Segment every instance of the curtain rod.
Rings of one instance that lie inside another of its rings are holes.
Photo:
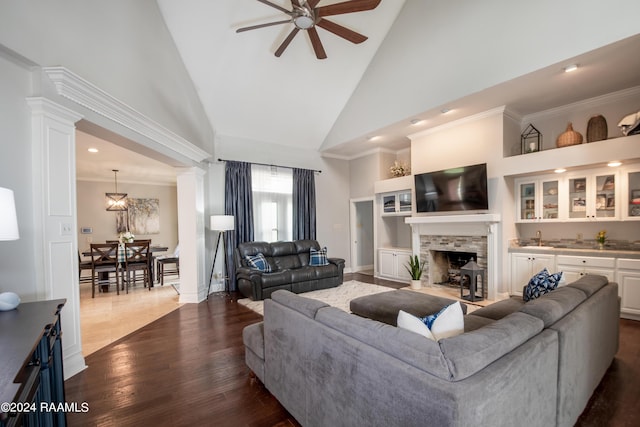
[[[258,165],[273,167],[285,168],[290,169],[295,169],[294,167],[277,165],[271,164],[262,163],[254,162],[244,162],[247,163]],[[224,162],[231,161],[233,160],[228,160],[219,158],[217,160],[220,162]],[[311,169],[313,172],[318,173],[322,173],[322,171],[321,170],[317,170]]]

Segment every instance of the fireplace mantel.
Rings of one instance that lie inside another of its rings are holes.
[[[486,237],[487,281],[487,289],[488,299],[493,300],[497,297],[497,289],[499,242],[499,224],[501,220],[500,214],[487,213],[482,214],[437,215],[429,216],[414,216],[405,218],[405,223],[410,225],[412,229],[412,248],[413,254],[421,256],[421,241],[420,236],[481,236]]]
[[[461,214],[457,215],[444,215],[422,216],[414,216],[405,218],[405,223],[410,224],[427,224],[460,223],[478,223],[489,224],[498,223],[502,220],[500,214]]]

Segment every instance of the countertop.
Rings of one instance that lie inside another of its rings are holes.
[[[554,247],[522,246],[512,243],[509,248],[509,253],[534,253],[560,255],[577,256],[602,257],[636,259],[640,259],[640,250],[636,250],[613,248],[606,248],[601,250],[596,248],[581,248],[559,247]]]

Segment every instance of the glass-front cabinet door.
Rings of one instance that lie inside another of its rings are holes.
[[[559,189],[559,180],[543,180],[541,183],[542,194],[541,219],[546,220],[557,220],[559,217],[559,197],[558,193]]]
[[[519,200],[518,198],[519,205],[518,209],[519,215],[519,220],[522,221],[532,220],[536,219],[536,181],[531,181],[529,182],[520,182],[518,185]]]
[[[636,220],[640,220],[640,170],[635,169],[626,172],[623,174],[626,185],[623,213],[625,219]]]
[[[596,218],[612,218],[617,217],[616,212],[616,176],[613,174],[595,175],[595,203],[594,210]]]
[[[559,219],[559,197],[558,193],[559,187],[559,181],[556,179],[549,179],[541,178],[532,180],[518,180],[516,183],[518,194],[518,218],[519,222],[541,221],[552,221]]]
[[[587,176],[580,176],[578,177],[569,178],[568,183],[569,196],[568,205],[568,215],[570,219],[587,219]]]

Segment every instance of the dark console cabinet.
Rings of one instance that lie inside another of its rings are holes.
[[[66,426],[65,399],[60,317],[60,311],[67,300],[65,299],[25,303],[20,304],[15,310],[0,312],[0,403],[2,407],[0,411],[0,427],[19,426]]]

